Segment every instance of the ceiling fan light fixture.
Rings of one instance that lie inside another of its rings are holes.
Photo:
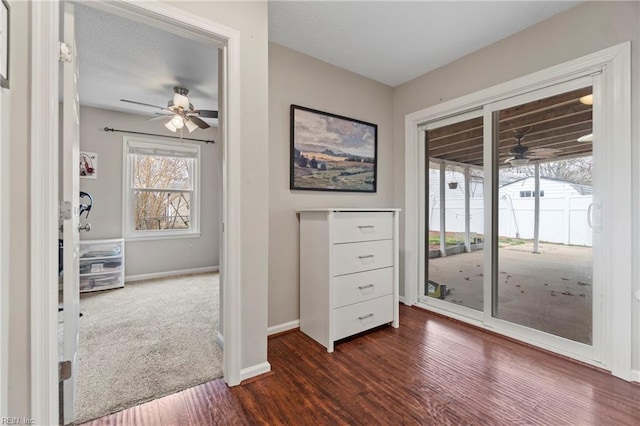
[[[173,120],[171,120],[166,123],[165,122],[165,127],[172,132],[176,133],[177,129],[172,123]]]
[[[577,139],[578,142],[593,142],[593,133],[582,136]]]
[[[190,120],[185,120],[185,125],[187,128],[189,132],[191,132],[196,129],[198,128],[198,126]]]
[[[529,163],[529,159],[527,158],[514,158],[509,161],[511,165],[511,166],[518,167],[527,165]]]
[[[593,105],[593,94],[588,94],[590,95],[586,95],[580,98],[580,102],[583,104],[588,105]]]
[[[186,110],[188,110],[190,105],[188,97],[180,94],[179,93],[175,93],[173,99],[173,106],[177,108],[182,108]]]
[[[175,115],[170,121],[171,125],[175,128],[178,129],[182,129],[184,126],[184,121],[181,115]]]

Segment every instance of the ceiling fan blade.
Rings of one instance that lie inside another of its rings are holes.
[[[155,113],[157,114],[153,117],[148,118],[144,121],[151,121],[166,118],[168,118],[172,116],[172,114],[165,113],[167,114]]]
[[[196,114],[200,117],[209,118],[218,118],[218,111],[212,110],[193,110],[195,111],[191,111],[191,113]]]
[[[198,117],[194,115],[189,115],[188,118],[200,128],[203,129],[209,128],[211,126],[205,122]]]
[[[529,152],[530,155],[535,157],[542,158],[553,157],[558,155],[561,151],[560,149],[554,148],[547,148],[542,147],[538,148],[532,148]]]
[[[173,112],[172,111],[167,109],[167,108],[155,105],[140,102],[124,99],[120,99],[120,101],[130,103],[139,105],[146,106],[159,109],[163,111],[169,112]]]

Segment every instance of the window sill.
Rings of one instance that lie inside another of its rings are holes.
[[[142,234],[134,234],[124,235],[125,242],[145,241],[150,240],[162,240],[177,239],[196,238],[201,237],[201,232],[190,232],[188,233],[164,233]]]

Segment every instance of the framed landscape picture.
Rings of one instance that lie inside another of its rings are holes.
[[[290,189],[295,190],[337,191],[348,192],[376,192],[377,164],[377,125],[354,119],[291,104],[291,148],[290,171]]]

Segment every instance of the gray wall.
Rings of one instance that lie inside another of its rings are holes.
[[[31,27],[30,16],[30,7],[28,3],[11,1],[10,73],[10,112],[11,116],[10,141],[10,196],[9,211],[1,214],[9,214],[10,225],[9,262],[9,319],[8,416],[29,416],[30,410],[30,264],[30,213],[29,209],[30,189],[30,157],[29,134],[30,118],[29,88],[30,84],[29,73],[30,61],[29,36]]]
[[[640,2],[586,2],[492,45],[471,54],[394,89],[393,113],[394,117],[393,127],[395,168],[395,203],[401,207],[404,202],[404,125],[405,115],[437,104],[571,60],[626,41],[632,41],[632,164],[634,189],[633,194],[633,252],[633,282],[636,289],[640,287],[640,131],[639,127],[640,97]],[[640,370],[640,303],[634,301],[633,332],[633,369]]]
[[[83,240],[118,238],[122,236],[123,137],[127,134],[102,131],[103,127],[108,127],[155,134],[176,135],[165,128],[162,121],[145,121],[148,117],[87,107],[80,107],[80,150],[97,153],[97,179],[80,178],[80,188],[94,196],[94,203],[88,219],[82,221],[92,224],[92,231],[80,233]],[[201,237],[137,241],[127,241],[125,247],[125,273],[127,277],[137,275],[214,266],[219,266],[219,204],[221,200],[221,168],[220,143],[212,144],[201,143],[201,206],[200,211]],[[219,140],[217,129],[213,127],[205,130],[198,129],[191,133],[185,132],[184,137]],[[147,136],[138,136],[142,138],[155,138]]]
[[[295,209],[319,207],[393,207],[393,189],[394,169],[392,139],[392,91],[390,87],[276,44],[269,43],[269,151],[270,177],[269,217],[269,327],[299,319],[299,224]],[[378,124],[378,162],[377,193],[369,194],[304,191],[289,191],[290,125],[290,107],[291,103]]]

